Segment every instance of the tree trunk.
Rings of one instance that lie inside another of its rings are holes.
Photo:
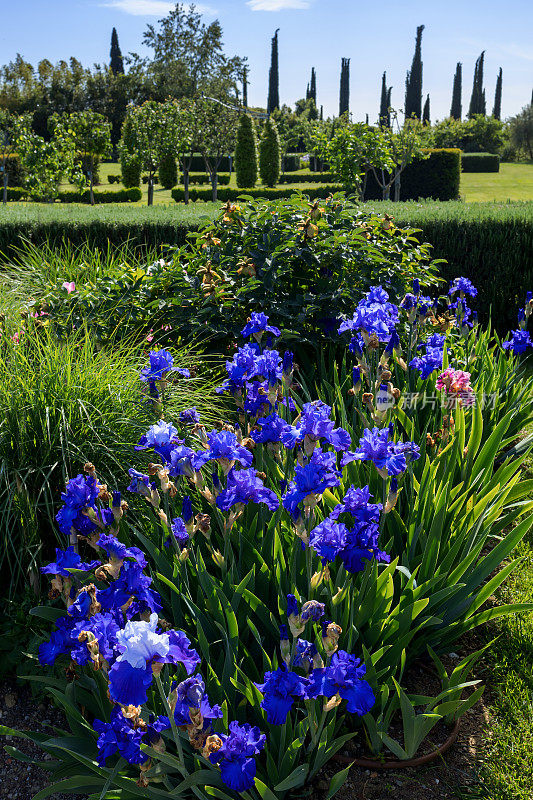
[[[154,193],[153,184],[153,176],[150,174],[148,182],[148,206],[149,206],[153,205],[153,191]]]
[[[389,184],[383,185],[382,188],[382,200],[389,200],[390,198],[390,182]]]
[[[216,169],[211,175],[212,191],[212,197],[213,201],[217,201],[218,176]]]
[[[3,205],[7,204],[7,194],[8,178],[8,174],[4,166],[3,173]]]
[[[90,188],[90,204],[93,205],[95,204],[94,198],[93,185],[93,174],[92,167],[89,172]]]
[[[184,195],[184,203],[187,204],[189,203],[189,166],[184,166],[183,173]]]
[[[401,172],[397,171],[394,178],[394,202],[400,202],[401,178]]]

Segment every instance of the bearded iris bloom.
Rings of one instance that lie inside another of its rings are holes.
[[[325,453],[319,448],[315,448],[308,464],[304,466],[297,464],[295,468],[295,476],[293,481],[289,484],[288,489],[282,499],[284,508],[294,517],[298,509],[299,504],[306,501],[312,504],[316,502],[318,495],[320,495],[328,488],[339,485],[340,471],[336,468],[335,453]]]
[[[509,350],[516,354],[524,354],[528,349],[533,348],[533,342],[527,330],[517,330],[510,333],[511,338],[508,340],[502,343],[502,347],[507,350]]]
[[[128,547],[123,543],[119,541],[116,537],[101,533],[97,541],[98,546],[104,550],[110,558],[121,562],[127,558],[133,559],[141,568],[145,568],[147,564],[146,558],[140,549],[136,547]]]
[[[320,558],[326,561],[334,561],[336,557],[344,548],[347,542],[348,532],[347,526],[327,518],[311,531],[309,544],[316,551]]]
[[[257,688],[264,696],[261,706],[266,711],[267,721],[271,724],[280,725],[284,723],[294,701],[305,697],[308,680],[291,671],[284,664],[275,671],[265,673],[264,682],[255,684]]]
[[[270,332],[273,336],[278,337],[281,335],[281,331],[277,327],[270,325],[268,316],[261,312],[252,312],[251,316],[242,330],[241,334],[243,338],[247,338],[253,335],[255,339],[260,339],[265,332]]]
[[[102,563],[98,559],[90,562],[82,562],[79,554],[75,552],[73,546],[69,546],[67,549],[63,550],[56,548],[56,561],[48,564],[40,569],[43,574],[60,575],[67,578],[70,574],[69,570],[74,569],[88,571],[92,571]]]
[[[178,419],[181,424],[192,425],[196,424],[200,422],[200,418],[198,413],[196,407],[192,407],[181,412]]]
[[[221,510],[225,511],[237,504],[246,504],[250,502],[265,504],[271,510],[277,509],[279,505],[279,501],[275,493],[271,490],[265,487],[262,480],[258,478],[255,469],[251,468],[250,469],[240,470],[231,469],[228,475],[226,488],[222,490],[216,499],[216,504]]]
[[[172,520],[171,525],[171,532],[180,548],[184,547],[188,544],[190,536],[189,536],[184,519],[179,517]],[[170,544],[170,538],[167,538],[164,543],[167,548]]]
[[[222,744],[218,750],[208,755],[211,763],[220,765],[222,781],[232,790],[238,792],[249,791],[255,784],[256,765],[254,757],[265,747],[266,736],[260,732],[259,728],[246,723],[242,725],[234,721],[229,724],[229,734],[218,734]]]
[[[65,492],[61,493],[61,499],[64,504],[56,516],[60,531],[65,535],[69,535],[75,521],[83,527],[84,520],[80,519],[84,510],[90,508],[96,510],[96,500],[99,494],[100,488],[95,477],[88,475],[79,474],[74,478],[68,481]],[[90,528],[89,533],[97,528],[87,517],[87,527]],[[85,533],[85,530],[79,530],[80,533]]]
[[[173,691],[176,701],[174,715],[177,726],[182,726],[191,724],[191,709],[199,709],[202,717],[205,722],[204,731],[210,726],[210,720],[222,718],[223,714],[221,707],[218,705],[211,706],[207,695],[205,691],[205,683],[200,675],[195,675],[188,678],[177,685]]]
[[[132,721],[124,717],[121,707],[116,705],[111,712],[111,719],[110,723],[95,719],[93,725],[95,731],[99,734],[97,742],[98,754],[98,762],[100,766],[105,766],[107,759],[118,752],[129,764],[140,764],[146,762],[149,758],[140,748],[144,734],[142,730],[134,728]]]
[[[191,460],[194,469],[198,470],[210,461],[215,460],[222,465],[227,473],[236,461],[244,467],[250,467],[252,463],[253,459],[252,453],[244,447],[238,443],[236,435],[233,432],[225,430],[218,432],[214,430],[207,434],[208,444],[208,448],[203,451],[197,452]]]
[[[155,351],[150,351],[149,356],[149,365],[143,368],[140,373],[141,380],[149,383],[161,380],[173,369],[174,363],[173,357],[168,350],[162,349]]]
[[[332,408],[322,401],[318,400],[313,402],[304,404],[301,416],[296,426],[287,426],[281,434],[281,441],[288,448],[304,443],[306,436],[309,442],[314,443],[323,439],[334,447],[335,451],[346,450],[351,446],[351,438],[347,431],[342,428],[334,428],[334,422],[330,419]]]
[[[277,413],[274,412],[266,416],[256,420],[255,427],[251,432],[251,438],[257,443],[276,443],[281,441],[282,435],[289,426]]]
[[[450,296],[458,292],[463,296],[468,295],[472,297],[476,297],[478,292],[470,280],[465,277],[456,277],[450,287],[449,292]]]
[[[147,701],[147,688],[151,685],[153,674],[152,663],[182,663],[189,675],[200,663],[199,655],[190,647],[190,642],[183,632],[174,630],[163,634],[157,633],[158,621],[157,614],[153,613],[149,622],[127,622],[125,627],[117,633],[117,646],[121,653],[109,671],[110,693],[115,702],[125,705],[141,705]]]
[[[181,443],[178,437],[178,430],[170,423],[161,420],[149,428],[146,434],[142,436],[138,443],[134,449],[137,451],[152,449],[166,461],[170,460],[170,454],[174,446]]]
[[[389,302],[389,294],[381,287],[377,286],[370,289],[364,299],[360,301],[355,310],[352,319],[343,321],[338,330],[339,334],[345,331],[363,331],[370,336],[376,336],[379,341],[387,343],[399,320],[399,315],[397,306]]]
[[[380,473],[385,477],[389,475],[395,476],[405,471],[408,462],[416,460],[420,457],[420,448],[414,442],[396,443],[392,441],[389,428],[379,429],[375,427],[371,429],[365,429],[357,450],[345,453],[342,459],[342,467],[354,460],[372,461]]]
[[[306,698],[313,698],[321,696],[333,699],[336,695],[347,701],[347,711],[362,716],[370,711],[375,702],[375,696],[369,684],[364,678],[366,671],[365,665],[358,659],[344,651],[338,651],[333,656],[329,667],[313,670],[306,688]]]

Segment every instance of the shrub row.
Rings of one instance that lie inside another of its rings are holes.
[[[410,226],[422,230],[421,239],[432,243],[434,257],[448,261],[440,267],[444,277],[450,279],[460,274],[470,278],[480,291],[475,303],[482,321],[491,313],[493,321],[500,330],[516,327],[515,308],[533,286],[533,267],[529,255],[533,250],[533,202],[515,203],[442,203],[427,201],[418,203],[371,202],[367,205],[379,214],[391,214],[399,226]],[[109,243],[119,246],[127,241],[137,244],[159,245],[164,244],[180,246],[186,242],[187,233],[196,228],[201,217],[215,217],[219,212],[221,204],[208,204],[173,207],[157,206],[150,208],[126,205],[100,208],[59,205],[14,205],[3,214],[0,223],[0,251],[8,257],[10,248],[19,246],[22,236],[37,245],[47,241],[56,242],[66,239],[77,245],[87,240],[92,247],[106,249]],[[256,190],[256,196],[271,197],[282,190]],[[222,189],[236,196],[251,192]],[[305,195],[312,197],[313,193],[305,191]]]
[[[142,199],[142,192],[138,187],[127,189],[95,191],[93,192],[95,204],[100,204],[136,202]],[[88,189],[81,193],[76,190],[60,190],[57,199],[61,203],[90,203],[90,191]],[[7,193],[7,199],[10,201],[17,201],[34,200],[37,198],[26,189],[19,187],[8,188]]]
[[[424,199],[430,199],[446,201],[459,198],[461,163],[461,151],[457,149],[449,149],[432,149],[427,159],[414,161],[405,168],[401,175],[401,186],[400,197],[401,201]],[[382,199],[382,190],[371,171],[367,177],[365,200]],[[394,192],[391,188],[391,198]]]
[[[204,185],[210,184],[210,176],[204,173],[189,173],[189,184]],[[228,185],[230,181],[230,173],[218,173],[218,185]],[[179,183],[183,185],[183,173],[179,177]]]
[[[262,198],[270,200],[283,198],[288,196],[294,190],[285,188],[252,188],[242,189],[226,187],[218,190],[218,200],[223,202],[236,200],[242,196],[250,198]],[[343,187],[339,184],[323,184],[318,186],[306,187],[305,194],[312,200],[327,197],[329,194],[341,191]],[[196,189],[194,188],[189,190],[189,200],[194,201],[200,200],[209,201],[212,199],[212,192],[211,188],[204,188]],[[172,190],[172,198],[177,202],[182,202],[184,198],[184,189],[179,187]]]
[[[497,154],[485,153],[463,153],[461,161],[462,163],[462,172],[468,172],[472,173],[479,172],[487,173],[494,172],[499,172],[500,159]]]
[[[325,172],[313,172],[285,175],[281,175],[279,179],[280,184],[286,183],[295,184],[306,183],[304,184],[313,183],[335,183],[336,179],[332,172],[327,171]]]

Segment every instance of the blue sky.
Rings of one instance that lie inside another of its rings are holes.
[[[530,100],[533,83],[533,0],[443,0],[439,2],[423,0],[364,2],[357,0],[205,0],[196,4],[208,21],[217,17],[222,25],[227,52],[248,56],[250,67],[249,104],[265,105],[266,99],[271,35],[279,27],[281,101],[291,104],[304,94],[312,65],[316,67],[318,102],[327,114],[337,113],[341,56],[351,58],[351,109],[355,119],[362,119],[368,111],[372,122],[377,116],[382,71],[386,69],[395,108],[403,105],[405,74],[411,63],[416,25],[426,25],[423,38],[424,92],[430,94],[432,120],[449,114],[453,74],[457,60],[463,62],[463,111],[467,110],[475,60],[481,50],[486,49],[485,78],[488,111],[492,109],[495,80],[499,66],[503,67],[503,116],[513,115]],[[111,27],[117,27],[122,52],[141,51],[142,33],[148,23],[155,23],[173,4],[163,0],[1,0],[0,60],[3,64],[19,52],[33,63],[44,57],[54,61],[74,55],[85,64],[108,61]]]

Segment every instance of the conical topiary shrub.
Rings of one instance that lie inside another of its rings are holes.
[[[257,181],[258,173],[258,163],[257,140],[254,122],[248,114],[242,114],[239,121],[235,151],[235,163],[236,181],[239,188],[249,188],[254,187]]]
[[[281,162],[281,150],[279,136],[275,122],[269,118],[265,124],[259,147],[259,167],[261,180],[266,187],[275,187],[279,179]]]

